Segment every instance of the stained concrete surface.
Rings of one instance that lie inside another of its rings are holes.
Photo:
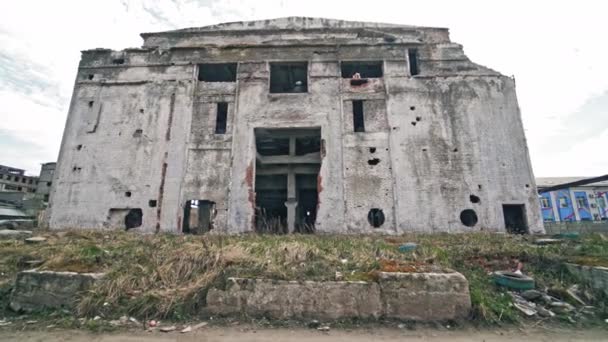
[[[258,329],[254,327],[214,327],[186,334],[175,332],[166,334],[158,332],[128,332],[99,334],[68,330],[64,331],[0,331],[0,340],[5,341],[43,342],[57,342],[61,341],[80,342],[133,342],[138,341],[161,342],[171,342],[176,341],[185,342],[196,341],[219,342],[265,342],[270,341],[293,342],[302,342],[306,341],[323,342],[414,341],[444,341],[463,342],[476,341],[480,342],[537,341],[563,342],[568,341],[605,341],[606,331],[601,329],[569,330],[558,328],[514,329],[496,329],[482,330],[468,329],[451,331],[431,329],[424,329],[408,330],[382,327],[363,329],[333,329],[328,332],[321,332],[309,329]]]

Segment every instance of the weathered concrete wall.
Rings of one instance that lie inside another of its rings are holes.
[[[88,273],[60,272],[29,270],[18,273],[10,299],[10,308],[15,311],[24,311],[29,312],[42,310],[48,308],[72,308],[76,303],[77,297],[79,293],[86,290],[98,280],[102,278],[104,274],[98,273]]]
[[[594,289],[599,291],[603,291],[606,296],[608,296],[608,267],[592,266],[585,266],[573,264],[566,264],[567,270],[582,281],[587,283]]]
[[[395,273],[382,273],[379,282],[350,282],[278,281],[259,279],[230,278],[225,290],[219,289],[210,289],[207,295],[207,310],[213,315],[234,315],[263,316],[278,319],[305,318],[330,319],[359,318],[387,318],[424,321],[444,320],[465,318],[468,314],[471,306],[468,283],[460,273],[423,273],[417,274]]]
[[[120,51],[98,49],[83,52],[64,135],[51,198],[50,228],[124,228],[109,215],[111,209],[142,209],[143,217],[141,231],[181,231],[185,201],[196,199],[216,202],[215,231],[233,233],[253,231],[255,204],[255,128],[301,128],[320,127],[324,147],[318,180],[319,202],[316,223],[317,232],[360,233],[399,233],[411,231],[436,231],[505,230],[502,204],[523,204],[531,231],[542,231],[540,212],[513,80],[469,61],[458,44],[450,42],[446,29],[349,22],[307,18],[287,18],[268,21],[229,24],[143,35],[145,48]],[[270,61],[308,61],[308,93],[269,94]],[[371,78],[366,85],[353,86],[340,75],[340,61],[382,61],[383,78]],[[197,81],[197,63],[238,62],[236,82],[207,83]],[[216,102],[228,102],[228,120],[226,134],[214,133]],[[352,100],[363,100],[366,132],[353,132]],[[463,209],[474,209],[480,221],[474,227],[465,227],[458,218]],[[374,229],[366,218],[371,208],[383,210],[385,223]],[[409,69],[408,49],[418,49],[420,74],[414,76]],[[479,196],[480,203],[470,203],[469,195]]]

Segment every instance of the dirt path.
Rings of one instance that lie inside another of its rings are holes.
[[[608,331],[599,329],[580,331],[575,331],[555,328],[524,331],[520,330],[475,330],[439,331],[430,329],[416,330],[405,330],[386,328],[343,330],[336,329],[328,332],[321,332],[309,329],[259,329],[244,327],[231,327],[227,328],[213,327],[186,334],[153,332],[128,332],[101,334],[97,334],[71,330],[50,332],[46,331],[0,331],[0,341],[51,342],[67,341],[76,342],[133,342],[138,341],[161,342],[177,341],[234,342],[256,342],[260,341],[283,342],[302,342],[306,341],[321,342],[357,342],[380,341],[448,341],[452,342],[479,341],[541,341],[559,342],[564,341],[606,341],[608,337]]]

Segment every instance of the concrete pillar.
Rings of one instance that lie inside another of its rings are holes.
[[[573,210],[574,211],[575,219],[576,222],[580,222],[581,221],[579,213],[579,209],[576,197],[574,193],[574,189],[569,189],[569,193],[571,198]]]
[[[553,214],[555,222],[560,222],[561,220],[559,212],[559,203],[557,199],[556,194],[554,191],[550,191],[549,194],[551,202]]]
[[[287,222],[288,232],[292,234],[295,230],[295,223],[297,203],[296,196],[296,178],[292,164],[290,164],[288,168],[287,183],[287,201],[285,204],[287,208]],[[289,146],[289,155],[293,158],[296,154],[296,141],[295,137],[290,137]]]

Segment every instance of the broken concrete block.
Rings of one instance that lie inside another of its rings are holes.
[[[13,291],[12,291],[9,305],[12,310],[29,312],[36,311],[48,308],[73,308],[79,293],[90,288],[93,284],[105,275],[102,273],[88,273],[60,272],[29,270],[18,273]]]
[[[608,296],[608,267],[592,266],[585,266],[574,264],[567,263],[566,266],[568,271],[581,280],[588,284],[592,288],[599,291],[603,291],[606,296]]]

